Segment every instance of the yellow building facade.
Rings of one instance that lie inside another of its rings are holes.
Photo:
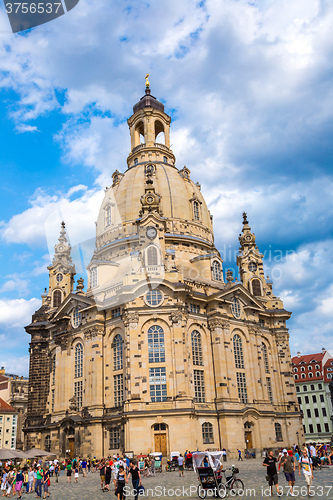
[[[173,450],[227,449],[232,457],[238,448],[256,450],[291,445],[303,433],[291,367],[287,321],[290,315],[279,298],[274,295],[271,282],[265,278],[262,259],[245,213],[237,261],[241,281],[235,281],[230,271],[223,279],[223,262],[214,242],[213,223],[199,184],[192,181],[188,167],[178,169],[170,145],[170,119],[147,85],[145,94],[135,106],[129,121],[131,148],[125,173],[112,173],[112,186],[106,189],[96,224],[96,247],[87,269],[89,278],[86,292],[80,278],[74,291],[75,271],[64,223],[49,271],[49,287],[42,296],[43,304],[26,328],[31,337],[28,416],[25,429],[25,445],[50,449],[59,455],[104,456],[118,451],[140,453],[160,451],[166,456]]]

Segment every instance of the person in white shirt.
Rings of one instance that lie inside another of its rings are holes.
[[[180,454],[177,460],[178,464],[179,474],[179,476],[184,476],[184,459],[182,455],[183,454]]]
[[[312,485],[313,475],[313,470],[312,459],[308,456],[307,449],[303,449],[302,454],[299,461],[299,474],[301,477],[301,468],[303,471],[304,477],[307,484],[308,492],[308,496],[313,496],[314,493],[310,491],[311,483]]]

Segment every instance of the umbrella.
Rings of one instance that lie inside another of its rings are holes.
[[[16,450],[13,450],[2,448],[0,450],[0,460],[13,459],[17,458]]]
[[[33,448],[25,452],[25,458],[44,457],[56,456],[56,454],[43,450],[37,448]]]

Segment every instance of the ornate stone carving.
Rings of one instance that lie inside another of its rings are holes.
[[[69,403],[70,403],[69,409],[72,411],[77,411],[77,399],[75,395],[73,395],[71,399],[70,397]]]
[[[122,317],[125,327],[128,327],[132,329],[137,327],[137,326],[139,319],[139,315],[136,313],[134,313],[124,312]]]
[[[103,335],[104,331],[102,326],[94,326],[84,331],[84,333],[86,341],[92,340],[98,336]]]
[[[183,316],[181,311],[175,311],[171,313],[169,317],[170,321],[176,326],[180,324]]]
[[[221,328],[223,327],[225,322],[220,318],[209,318],[208,321],[208,326],[210,330],[213,330],[217,328],[223,329]]]

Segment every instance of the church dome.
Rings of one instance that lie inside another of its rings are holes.
[[[113,227],[134,222],[139,219],[142,212],[142,197],[145,192],[147,171],[150,167],[153,171],[151,178],[156,195],[160,196],[159,207],[159,215],[171,221],[177,219],[187,224],[187,228],[181,229],[184,234],[191,224],[191,232],[198,235],[208,241],[212,241],[212,224],[211,217],[199,186],[192,181],[189,176],[190,172],[186,167],[180,171],[175,167],[156,163],[154,164],[141,164],[128,169],[124,175],[119,174],[114,185],[107,190],[100,211],[97,223],[97,238]],[[113,213],[112,224],[108,224],[106,213],[110,206]]]

